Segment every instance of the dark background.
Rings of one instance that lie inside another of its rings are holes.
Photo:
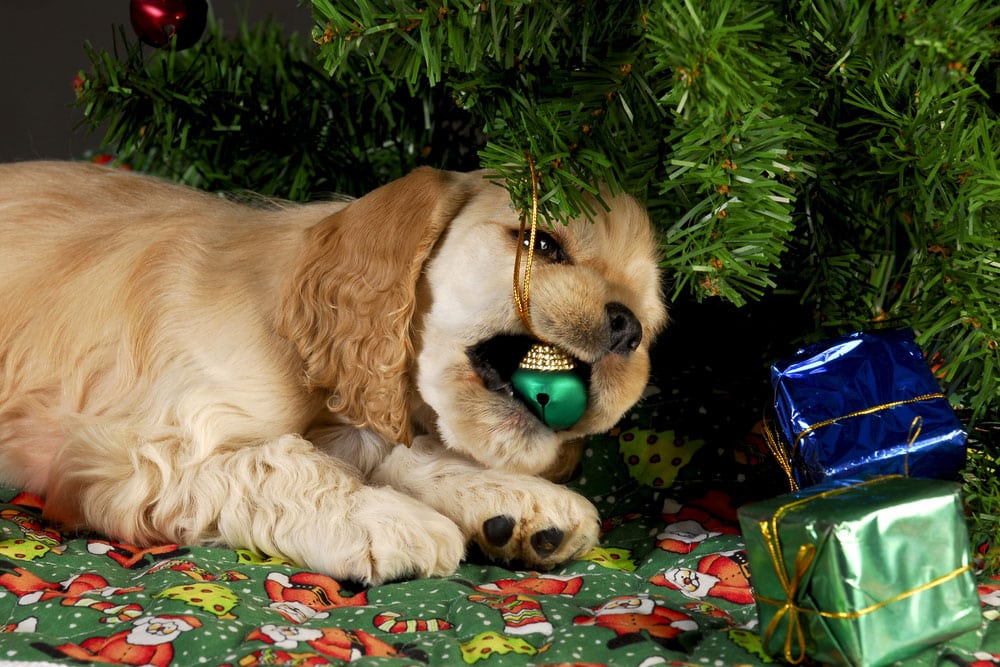
[[[100,133],[88,133],[85,128],[74,129],[83,118],[82,109],[73,107],[74,95],[72,82],[78,71],[90,69],[83,47],[85,41],[101,49],[111,49],[115,25],[125,25],[129,35],[133,35],[129,22],[129,0],[29,0],[3,2],[4,35],[0,40],[0,162],[33,159],[66,159],[80,157],[85,150],[98,148]],[[307,35],[311,28],[311,3],[296,0],[209,0],[210,7],[227,33],[236,29],[244,17],[251,23],[269,18],[279,21],[287,31]]]

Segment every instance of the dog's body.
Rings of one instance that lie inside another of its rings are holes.
[[[628,197],[613,198],[610,213],[555,229],[539,243],[531,279],[531,316],[536,334],[572,353],[589,375],[588,409],[570,430],[552,432],[510,393],[509,375],[528,339],[511,295],[519,219],[505,191],[479,175],[421,170],[352,202],[251,207],[129,172],[73,163],[0,164],[0,473],[5,481],[46,496],[46,513],[67,526],[92,529],[125,542],[222,543],[286,557],[335,576],[370,581],[451,573],[471,538],[493,556],[545,567],[580,554],[597,542],[597,514],[585,499],[537,475],[559,464],[569,442],[610,427],[639,396],[648,375],[648,346],[666,319],[658,284],[654,242],[645,213]]]

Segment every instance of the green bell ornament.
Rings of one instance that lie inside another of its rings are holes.
[[[528,351],[510,378],[514,390],[534,412],[545,425],[555,431],[568,429],[580,420],[587,407],[587,388],[585,383],[574,371],[575,361],[556,346],[538,341]],[[530,316],[529,295],[533,257],[538,227],[539,178],[531,154],[526,154],[531,174],[532,204],[530,214],[530,235],[528,225],[528,216],[522,215],[514,267],[513,294],[517,312],[527,330],[535,335]],[[521,272],[522,256],[526,253],[523,277]]]
[[[536,414],[543,423],[553,430],[569,429],[581,419],[587,407],[587,389],[583,380],[573,372],[575,361],[555,346],[538,343],[532,346],[511,377],[512,384],[516,392]]]

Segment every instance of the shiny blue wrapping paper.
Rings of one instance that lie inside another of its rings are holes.
[[[966,435],[947,399],[943,395],[910,330],[899,329],[875,332],[859,332],[802,348],[792,358],[772,364],[771,379],[775,394],[776,421],[783,439],[787,464],[799,488],[828,480],[892,474],[953,480],[964,464]]]

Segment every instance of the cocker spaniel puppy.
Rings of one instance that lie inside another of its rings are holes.
[[[550,429],[512,392],[511,375],[532,341],[511,296],[520,220],[506,191],[480,173],[464,174],[422,169],[351,202],[251,207],[149,177],[87,164],[27,163],[0,165],[0,474],[6,482],[43,495],[49,519],[131,543],[225,544],[287,558],[333,576],[373,583],[405,577],[450,574],[472,540],[490,556],[544,568],[585,553],[598,538],[598,515],[587,499],[542,477],[564,459],[570,442],[612,426],[640,395],[647,380],[650,344],[667,319],[659,287],[654,237],[644,210],[632,198],[617,196],[597,219],[541,230],[535,242],[530,312],[534,334],[572,354],[587,388],[586,411],[576,424],[561,430]]]

